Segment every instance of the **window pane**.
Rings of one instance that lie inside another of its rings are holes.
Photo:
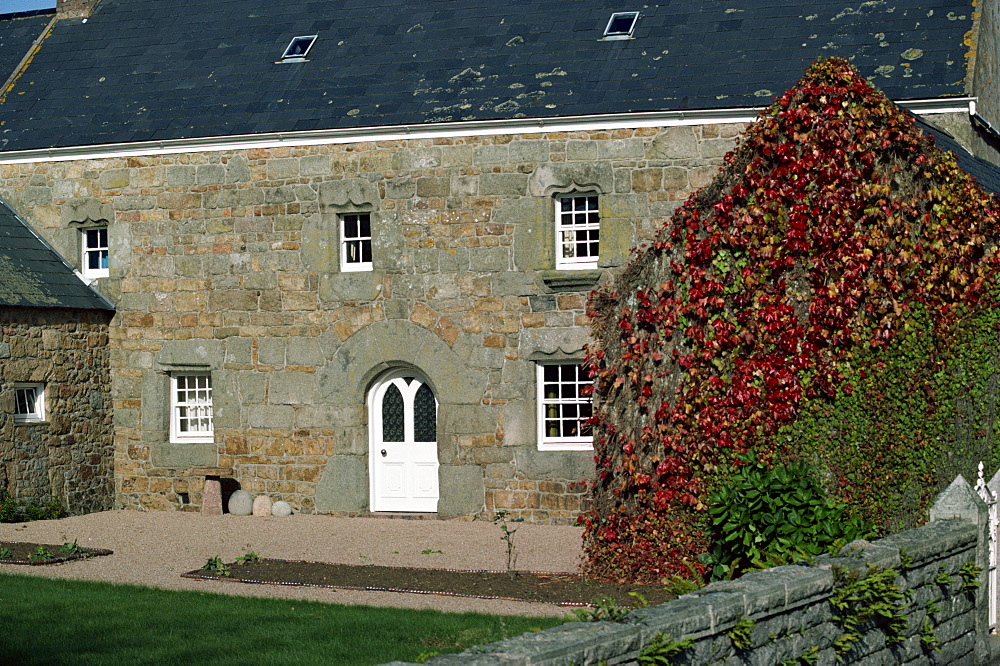
[[[382,440],[388,442],[404,442],[404,408],[402,395],[396,385],[390,385],[383,396],[382,405]]]
[[[422,384],[416,393],[414,400],[414,440],[420,442],[431,442],[436,441],[436,402],[432,391],[427,384]]]
[[[541,365],[542,397],[542,441],[557,444],[561,440],[571,440],[573,444],[586,443],[591,437],[591,427],[585,422],[592,416],[592,410],[589,387],[591,383],[584,370],[580,365],[572,363]]]

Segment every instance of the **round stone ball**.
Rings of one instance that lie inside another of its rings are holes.
[[[292,509],[288,503],[284,501],[278,501],[273,503],[271,512],[274,517],[285,517],[291,515]]]
[[[266,495],[259,495],[254,499],[253,506],[253,515],[265,517],[271,515],[272,507],[272,500]]]
[[[228,504],[229,513],[236,516],[251,516],[253,509],[253,498],[250,493],[244,490],[236,490],[230,497]]]

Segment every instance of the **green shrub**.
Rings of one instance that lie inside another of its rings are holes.
[[[0,491],[0,523],[14,523],[61,518],[64,514],[59,499],[53,498],[47,503],[41,504],[9,497],[5,492]]]
[[[751,568],[772,566],[818,555],[846,542],[865,536],[871,528],[859,519],[846,517],[846,505],[831,500],[803,463],[796,462],[770,468],[747,456],[742,456],[741,464],[723,484],[710,495],[709,513],[712,525],[714,545],[712,551],[701,556],[701,561],[708,565],[713,579],[731,577]]]

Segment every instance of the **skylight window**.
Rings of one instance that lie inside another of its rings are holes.
[[[307,55],[317,38],[317,35],[293,37],[281,58],[281,62],[300,62],[305,61]]]
[[[612,14],[604,33],[604,38],[609,40],[628,39],[631,37],[640,12],[618,12]]]

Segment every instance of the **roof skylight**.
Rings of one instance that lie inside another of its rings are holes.
[[[611,17],[604,32],[604,38],[609,40],[626,39],[630,38],[638,18],[640,12],[615,12]]]
[[[306,56],[317,39],[317,35],[311,35],[307,36],[299,36],[292,38],[288,46],[285,50],[281,58],[281,62],[300,62],[305,61]]]

